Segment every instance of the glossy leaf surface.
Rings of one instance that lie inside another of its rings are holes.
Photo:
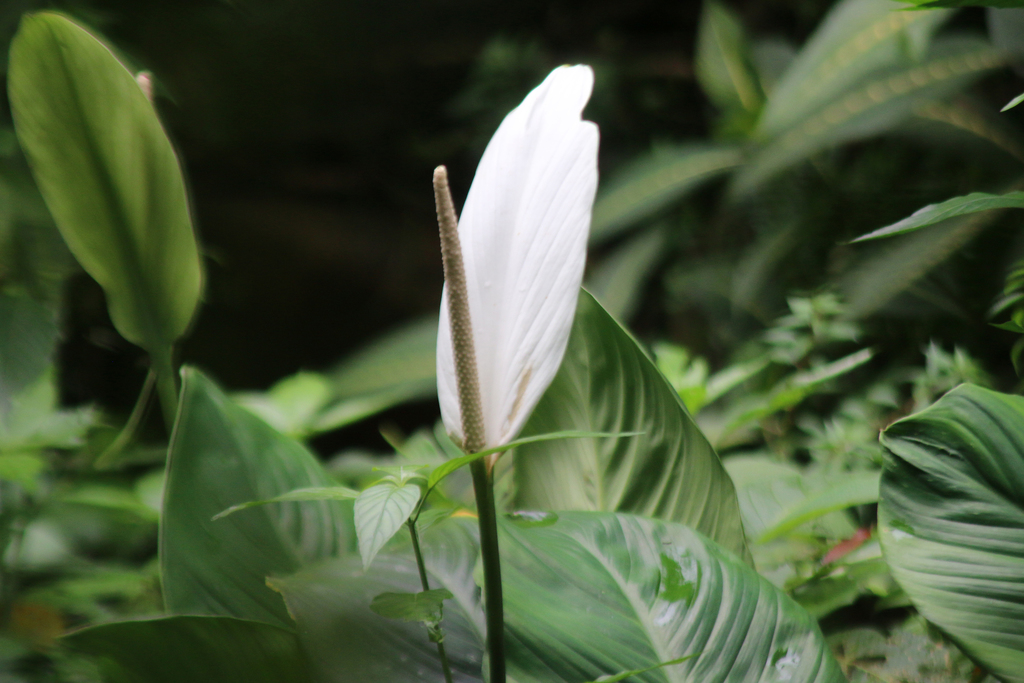
[[[562,367],[529,421],[523,435],[569,430],[616,432],[643,432],[640,436],[617,439],[577,439],[520,446],[513,455],[518,494],[514,504],[521,509],[616,511],[630,512],[690,525],[732,551],[745,556],[746,549],[735,490],[718,457],[687,412],[682,401],[634,339],[587,293],[582,291],[570,341]]]
[[[642,669],[696,653],[704,653],[682,663],[638,675],[637,681],[844,681],[813,618],[736,556],[682,525],[612,513],[562,513],[553,525],[522,527],[506,522],[501,536],[510,676],[521,683],[592,680],[626,670]]]
[[[352,556],[309,567],[292,576],[271,580],[271,585],[283,595],[291,614],[295,616],[301,641],[317,680],[326,683],[358,680],[406,682],[419,681],[434,683],[442,679],[437,651],[421,624],[396,621],[376,614],[369,608],[375,597],[385,592],[418,592],[421,588],[411,547],[379,555],[369,573],[363,571],[358,559]],[[444,644],[451,662],[455,681],[468,683],[481,681],[484,624],[477,589],[472,577],[478,554],[474,520],[460,519],[440,524],[422,533],[421,538],[431,589],[450,591],[454,597],[445,601],[442,627],[445,633]]]
[[[102,41],[60,14],[41,13],[25,16],[11,49],[9,93],[19,140],[28,157],[41,192],[68,246],[86,271],[105,289],[112,321],[126,339],[160,355],[187,329],[198,303],[201,286],[201,268],[179,163],[152,105],[131,74]]]
[[[183,372],[182,402],[170,447],[160,542],[160,556],[165,601],[169,610],[176,613],[226,615],[284,625],[292,623],[279,596],[265,586],[266,577],[293,573],[306,563],[336,555],[345,548],[350,519],[339,501],[324,500],[317,502],[289,502],[252,508],[213,522],[211,518],[232,505],[271,498],[298,488],[332,486],[333,482],[313,455],[300,444],[279,434],[249,411],[233,403],[210,380],[192,368]]]
[[[882,545],[893,574],[921,613],[951,636],[967,654],[1005,681],[1024,681],[1024,501],[1024,398],[999,393],[971,385],[960,385],[926,410],[894,423],[882,434],[882,442],[888,451],[880,491],[879,522]]]
[[[293,683],[308,683],[310,679],[305,657],[293,632],[268,624],[224,617],[194,616],[178,616],[165,618],[128,621],[91,627],[72,633],[61,641],[74,650],[88,654],[98,659],[106,681],[113,683]]]

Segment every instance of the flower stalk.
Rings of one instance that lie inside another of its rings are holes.
[[[434,171],[433,182],[440,235],[459,403],[463,436],[462,448],[467,453],[475,453],[485,448],[486,442],[479,378],[473,336],[466,277],[458,231],[458,222],[449,188],[446,167],[440,166]],[[492,478],[485,458],[472,462],[471,469],[478,512],[482,563],[484,572],[484,592],[486,623],[486,643],[490,672],[489,683],[505,683],[504,623],[499,550]]]

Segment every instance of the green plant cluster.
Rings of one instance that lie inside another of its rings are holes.
[[[698,39],[697,78],[719,113],[714,140],[659,149],[612,178],[595,207],[592,243],[602,259],[580,297],[563,363],[517,441],[505,445],[495,470],[508,678],[517,681],[937,681],[1024,680],[1024,399],[989,388],[1000,384],[965,350],[929,341],[913,362],[896,359],[872,337],[871,317],[912,289],[938,307],[954,307],[925,276],[979,232],[996,210],[1024,207],[1011,172],[994,172],[1006,193],[970,194],[928,206],[907,218],[826,231],[824,218],[841,209],[813,198],[819,183],[872,175],[870,140],[924,119],[1020,155],[1008,127],[952,97],[1010,58],[984,37],[942,35],[949,11],[893,12],[891,0],[842,0],[800,51],[749,44],[737,18],[722,4],[706,4]],[[466,468],[488,452],[463,454],[439,424],[408,436],[387,433],[393,453],[317,458],[308,440],[434,391],[435,321],[412,323],[323,373],[299,373],[265,391],[231,395],[200,369],[176,363],[176,349],[201,304],[203,269],[179,163],[144,86],[97,36],[61,14],[26,14],[12,45],[8,81],[16,135],[3,162],[5,226],[0,266],[0,675],[15,681],[483,681],[488,653],[477,516]],[[101,285],[118,333],[147,351],[151,371],[128,422],[115,427],[99,408],[62,408],[55,383],[60,282],[75,262]],[[717,345],[641,344],[620,321],[640,309],[656,274],[673,304],[724,324]],[[826,243],[909,233],[827,280],[818,272],[775,277],[800,261],[819,259]],[[750,221],[749,240],[725,246],[695,229],[683,240],[677,222],[698,218],[716,228]],[[1021,333],[1020,274],[1014,270],[995,312],[1012,311],[1005,329]],[[138,428],[154,399],[161,406],[169,441],[146,446]],[[835,151],[856,142],[867,145],[860,170]],[[723,343],[751,324],[762,325],[742,343]],[[787,197],[770,198],[793,179],[803,179]],[[696,253],[718,245],[717,257],[697,263]],[[789,313],[771,313],[782,296]]]

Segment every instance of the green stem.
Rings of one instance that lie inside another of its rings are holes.
[[[173,365],[171,349],[167,349],[166,353],[156,354],[151,355],[152,370],[156,375],[157,390],[168,436],[170,436],[175,422],[178,406],[179,391],[176,372]]]
[[[410,518],[407,523],[409,528],[414,552],[418,568],[423,591],[430,591],[426,569],[419,542],[415,519]],[[446,683],[452,683],[452,674],[450,666],[442,640],[437,642],[437,647],[442,666],[444,677]]]
[[[504,641],[503,601],[495,505],[492,476],[484,460],[477,460],[470,464],[477,504],[480,535],[480,542],[484,581],[487,651],[489,655],[490,673],[489,683],[504,683],[506,679]]]

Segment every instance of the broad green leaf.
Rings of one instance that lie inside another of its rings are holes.
[[[396,619],[404,621],[434,623],[441,621],[443,614],[443,601],[455,597],[449,590],[441,588],[413,593],[404,593],[386,592],[375,596],[370,604],[371,611],[380,616],[391,619]]]
[[[63,638],[61,642],[71,649],[96,657],[106,680],[112,683],[286,683],[307,683],[311,681],[306,658],[294,632],[269,624],[224,617],[198,616],[176,616],[163,618],[127,621],[96,626],[77,631]]]
[[[950,16],[950,12],[899,12],[890,0],[844,0],[833,7],[774,88],[765,106],[756,134],[764,140],[773,138],[805,121],[815,112],[847,95],[878,71],[912,63],[918,55],[923,54],[932,34]]]
[[[1004,65],[1007,57],[982,39],[969,36],[951,36],[936,40],[928,57],[920,62],[877,72],[856,87],[821,102],[821,108],[812,111],[785,131],[775,136],[754,156],[735,178],[731,190],[735,195],[742,196],[754,190],[771,177],[823,150],[845,143],[884,133],[908,119],[926,103],[942,99],[962,90],[986,72]]]
[[[350,519],[340,501],[294,502],[258,507],[213,522],[210,518],[229,507],[249,501],[269,499],[298,488],[325,487],[335,484],[314,456],[299,443],[280,434],[233,401],[197,370],[186,368],[183,373],[182,400],[170,446],[160,542],[160,555],[164,596],[168,610],[174,613],[226,615],[284,625],[292,623],[279,596],[265,586],[267,577],[293,573],[305,564],[344,552]]]
[[[758,542],[764,543],[786,534],[803,524],[830,513],[858,505],[863,505],[877,502],[880,476],[879,471],[846,473],[838,477],[836,483],[810,496],[789,510],[783,519],[777,522],[760,536]]]
[[[916,211],[910,216],[895,223],[857,238],[854,243],[902,234],[955,217],[995,209],[1018,208],[1024,209],[1024,192],[1017,191],[999,195],[977,192],[926,206]]]
[[[359,496],[359,492],[343,486],[334,486],[332,487],[313,487],[293,490],[270,499],[255,501],[251,501],[233,506],[220,512],[212,518],[213,522],[217,520],[244,509],[273,503],[303,501],[342,500],[354,500]]]
[[[664,662],[645,668],[622,672],[618,674],[610,676],[603,676],[595,681],[589,683],[617,683],[623,680],[665,667],[676,665],[698,656],[699,652],[688,656]]]
[[[309,567],[291,576],[271,580],[271,585],[281,593],[297,623],[297,630],[317,680],[326,683],[353,681],[425,682],[436,683],[443,678],[435,644],[429,641],[420,624],[399,622],[376,615],[369,609],[373,597],[383,592],[415,592],[421,589],[412,550],[408,545],[392,554],[379,554],[371,571],[364,572],[358,559],[352,556]],[[450,591],[454,597],[446,601],[444,612],[445,645],[457,683],[482,682],[484,620],[473,572],[479,554],[474,519],[452,519],[421,533],[421,543],[431,589]]]
[[[894,576],[922,615],[948,633],[967,654],[1004,681],[1024,681],[1024,535],[1024,398],[995,392],[972,385],[961,385],[921,412],[892,424],[880,437],[887,451],[880,491],[879,526],[884,553]]]
[[[654,214],[702,184],[717,177],[739,165],[744,157],[737,147],[700,144],[691,144],[658,149],[636,161],[616,176],[602,189],[594,205],[590,241],[592,245],[604,242],[637,222]]]
[[[0,418],[9,408],[12,397],[35,382],[50,365],[58,333],[53,314],[44,306],[30,298],[0,294]]]
[[[610,513],[561,513],[554,524],[527,528],[507,523],[502,525],[501,543],[509,676],[520,683],[589,681],[626,670],[643,669],[696,653],[703,653],[682,663],[636,676],[637,681],[814,681],[844,681],[813,617],[741,560],[685,526],[630,515]]]
[[[359,551],[362,558],[364,571],[369,568],[378,552],[408,520],[420,499],[422,492],[419,486],[407,483],[399,485],[393,481],[386,480],[363,491],[355,501],[355,527],[358,538]]]
[[[664,231],[659,226],[642,232],[619,246],[594,268],[584,285],[614,318],[627,322],[639,306],[646,285],[657,265],[665,259],[667,242]]]
[[[747,40],[740,22],[726,6],[713,0],[705,0],[697,34],[696,57],[694,67],[698,81],[710,100],[721,109],[755,111],[760,107],[763,97],[759,83],[752,67]]]
[[[901,237],[891,243],[883,243],[840,278],[838,284],[847,305],[847,317],[854,319],[863,318],[876,312],[898,295],[906,291],[926,274],[966,244],[985,228],[998,216],[998,212],[983,212],[949,220],[926,231]]]
[[[171,344],[186,331],[198,303],[203,276],[179,163],[152,105],[127,69],[101,40],[60,14],[40,13],[26,15],[12,44],[8,88],[17,133],[41,191],[63,237],[83,268],[105,289],[113,323],[125,338],[159,356],[167,356]]]
[[[572,439],[517,447],[513,457],[517,490],[515,505],[521,509],[623,511],[688,524],[734,552],[748,557],[734,488],[714,450],[692,420],[679,397],[635,340],[585,290],[580,296],[574,324],[562,366],[523,431],[526,436],[573,429],[608,432],[641,431],[641,436],[617,439]]]

